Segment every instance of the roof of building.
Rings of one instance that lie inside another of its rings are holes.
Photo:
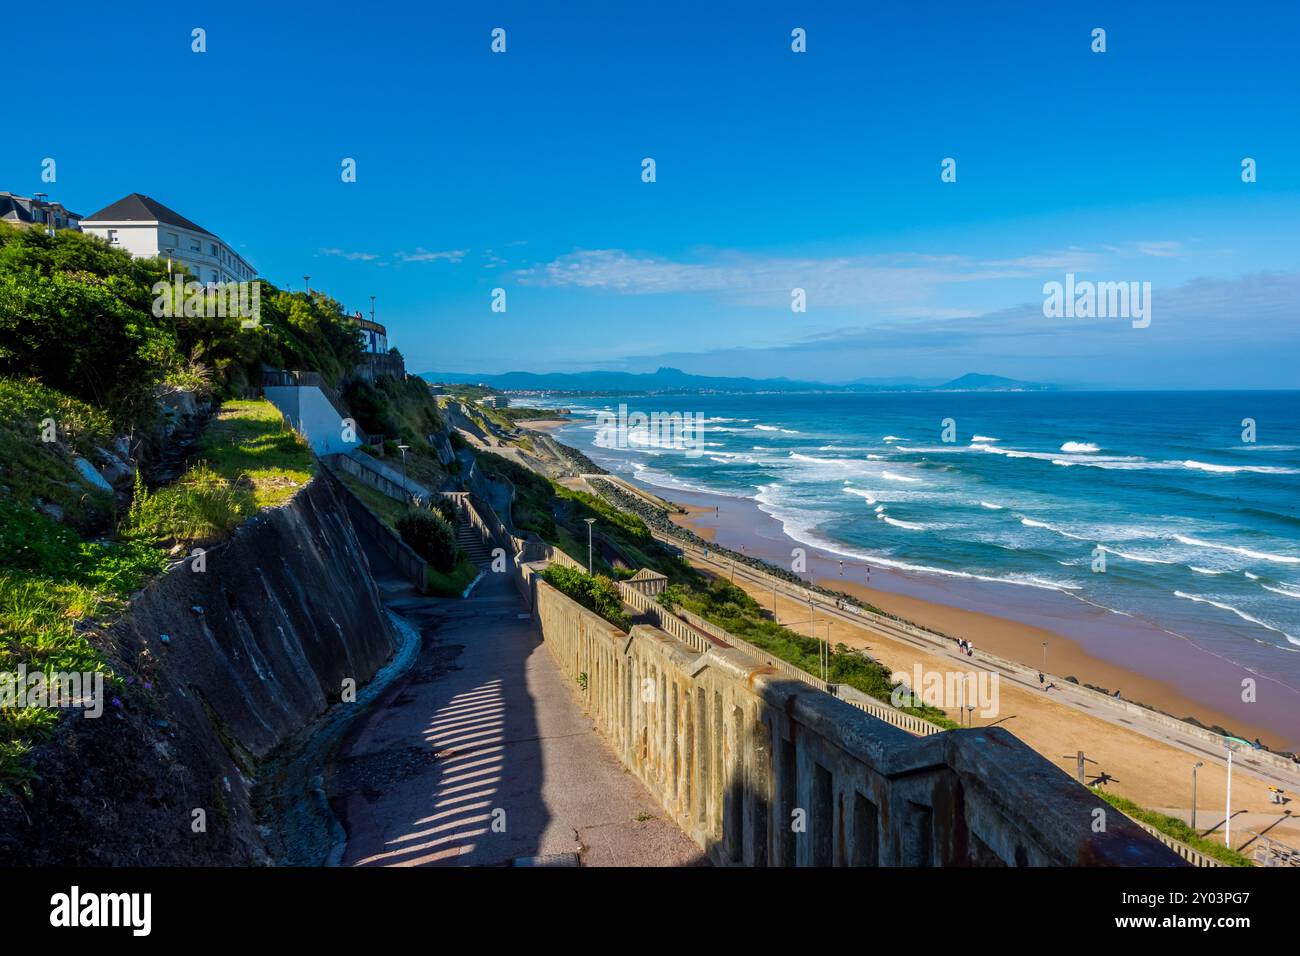
[[[80,219],[81,217],[67,209],[61,203],[37,200],[31,197],[20,196],[7,191],[0,191],[0,220],[29,223],[37,221],[32,214],[33,208],[49,208],[62,211],[65,215],[72,219]]]
[[[634,581],[650,581],[667,580],[667,576],[648,568],[643,567],[627,580]]]
[[[216,238],[214,234],[176,212],[155,199],[139,193],[133,193],[81,220],[83,224],[99,222],[158,222],[194,231]]]

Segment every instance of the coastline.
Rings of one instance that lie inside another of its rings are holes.
[[[1119,691],[1124,699],[1182,718],[1192,717],[1206,727],[1219,726],[1247,739],[1259,738],[1275,751],[1300,749],[1295,714],[1300,712],[1300,692],[1277,684],[1157,628],[1148,628],[1141,649],[1121,640],[1088,640],[1115,628],[1111,613],[1097,610],[1082,617],[1083,635],[1069,633],[1052,597],[1009,585],[978,588],[957,580],[918,580],[920,576],[883,568],[864,570],[861,562],[846,561],[842,578],[838,558],[789,537],[776,519],[762,511],[753,500],[655,486],[632,480],[652,493],[668,497],[687,512],[671,516],[672,522],[714,543],[778,565],[788,565],[793,548],[807,551],[806,579],[822,587],[842,591],[925,628],[972,641],[976,647],[1032,668],[1043,669],[1043,642],[1048,642],[1046,674],[1058,681],[1071,676],[1082,683]],[[1239,702],[1241,681],[1247,677],[1289,693],[1273,695],[1272,706]],[[1259,709],[1246,716],[1242,711],[1248,706]],[[1129,655],[1115,654],[1116,649],[1132,651]]]
[[[566,417],[559,417],[552,419],[529,419],[515,423],[517,426],[525,430],[534,430],[548,434],[552,433],[558,429],[572,424],[572,418]]]

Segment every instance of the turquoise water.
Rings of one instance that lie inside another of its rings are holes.
[[[1284,670],[1300,673],[1300,536],[1300,392],[1115,393],[1060,393],[640,396],[554,401],[574,410],[579,419],[556,436],[580,448],[603,466],[651,486],[752,499],[794,539],[849,562],[899,570],[914,576],[1000,582],[1062,595],[1158,626],[1256,665],[1285,660]],[[622,402],[634,413],[695,413],[705,422],[701,439],[597,422],[600,410],[616,410]],[[1255,421],[1255,441],[1243,441],[1243,418]]]

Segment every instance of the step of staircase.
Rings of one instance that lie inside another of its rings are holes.
[[[492,559],[491,550],[483,544],[477,532],[467,523],[462,523],[456,530],[456,544],[466,555],[473,564],[481,570],[487,569],[491,564]]]

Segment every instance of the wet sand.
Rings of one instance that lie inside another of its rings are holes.
[[[520,421],[516,422],[517,427],[549,433],[572,423],[572,420],[568,418],[556,418],[554,419],[539,419]]]

